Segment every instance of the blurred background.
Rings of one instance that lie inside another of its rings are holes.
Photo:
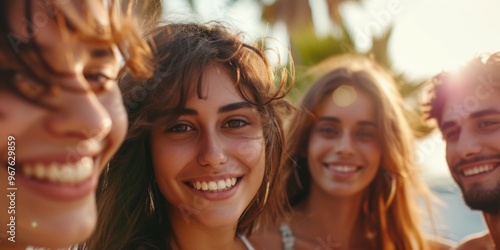
[[[434,232],[453,241],[458,241],[467,235],[485,230],[485,226],[480,213],[471,211],[463,203],[460,191],[449,175],[444,154],[444,144],[440,133],[420,123],[419,106],[424,91],[422,87],[429,78],[444,70],[450,70],[459,66],[474,56],[500,51],[500,1],[487,0],[321,0],[143,0],[147,3],[147,8],[139,11],[145,16],[157,18],[165,18],[172,21],[184,21],[193,20],[205,22],[212,20],[222,21],[246,33],[248,40],[261,41],[261,37],[271,37],[263,45],[278,52],[280,56],[275,56],[274,63],[280,67],[288,67],[288,53],[291,52],[295,63],[297,83],[289,98],[297,102],[310,81],[306,74],[312,66],[332,56],[346,53],[368,55],[392,72],[399,85],[401,93],[416,116],[407,115],[418,137],[415,153],[423,178],[443,204],[434,204],[437,214],[434,219],[438,224]]]

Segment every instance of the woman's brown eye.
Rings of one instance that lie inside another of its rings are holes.
[[[38,98],[46,92],[47,88],[30,77],[18,72],[13,73],[13,74],[11,79],[14,86],[21,94],[30,99],[34,99]]]
[[[87,79],[91,84],[94,91],[99,92],[106,91],[110,90],[115,83],[116,81],[115,79],[106,75],[102,73],[89,73],[85,75]]]

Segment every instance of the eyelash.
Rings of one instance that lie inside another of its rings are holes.
[[[89,73],[85,74],[86,79],[90,82],[94,82],[97,84],[94,84],[92,89],[97,92],[100,92],[104,90],[109,90],[111,87],[116,81],[116,79],[109,76],[101,72],[97,72],[93,73]]]
[[[499,123],[495,121],[483,121],[479,123],[479,127],[482,128],[491,126],[496,125]],[[484,124],[488,123],[487,124],[487,125]]]
[[[191,131],[195,130],[190,126],[188,124],[180,123],[181,124],[176,124],[166,130],[167,132],[172,133],[179,134],[186,133],[190,131]],[[182,128],[180,127],[185,128],[181,130],[183,131],[179,131],[179,128]]]
[[[331,136],[335,136],[339,134],[338,130],[334,128],[328,127],[319,127],[318,130],[320,133],[326,135]]]
[[[370,131],[360,131],[356,134],[359,136],[363,138],[371,138],[375,137],[375,133]]]
[[[0,70],[0,78],[5,80],[8,84],[12,84],[20,93],[31,99],[35,99],[47,92],[47,87],[42,85],[28,75],[22,72],[15,70]],[[107,75],[101,72],[94,73],[89,73],[85,74],[85,78],[90,82],[92,82],[92,90],[98,93],[110,89],[112,85],[116,82],[116,79]]]
[[[247,121],[240,119],[234,119],[227,121],[224,125],[223,127],[226,128],[240,128],[244,127],[248,125],[249,125],[251,124]],[[234,123],[232,122],[238,122],[239,126],[234,126],[236,127],[230,126],[229,125],[230,123]],[[229,126],[224,126],[227,124]]]
[[[179,123],[174,125],[166,130],[167,132],[172,133],[180,134],[189,132],[194,130],[195,129],[191,126],[187,124],[183,123]],[[221,127],[225,128],[234,129],[238,129],[242,128],[251,124],[250,122],[240,119],[233,119],[228,121]],[[237,121],[238,125],[236,126],[230,126],[229,124]],[[178,131],[182,126],[182,131]]]
[[[444,139],[448,141],[449,140],[450,140],[457,135],[458,135],[459,130],[457,129],[451,129],[453,130],[444,131],[443,134]]]
[[[0,79],[1,79],[19,91],[21,94],[30,99],[36,99],[47,92],[49,87],[45,86],[41,84],[25,73],[17,70],[0,70]]]
[[[333,137],[339,135],[339,133],[337,129],[329,127],[319,127],[318,130],[319,132],[328,136]],[[370,139],[375,137],[377,135],[373,132],[364,130],[359,130],[361,131],[356,132],[356,136],[360,137],[362,139]]]

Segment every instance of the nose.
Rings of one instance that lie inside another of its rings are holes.
[[[338,155],[345,156],[349,156],[353,154],[354,153],[354,149],[352,139],[349,133],[345,133],[344,131],[340,137],[340,139],[336,142],[337,144],[335,148],[336,149],[335,151]]]
[[[203,140],[201,141],[200,146],[198,158],[198,162],[203,166],[212,167],[217,167],[227,162],[227,156],[225,151],[225,147],[223,141],[221,141],[216,132],[206,132],[203,136]]]
[[[469,159],[474,157],[478,155],[481,151],[481,146],[476,136],[473,135],[466,130],[462,130],[457,141],[456,146],[456,151],[459,157],[463,159]]]
[[[62,105],[53,111],[54,115],[50,116],[48,124],[50,130],[57,135],[73,137],[84,140],[87,139],[92,138],[100,140],[110,133],[112,126],[112,122],[110,114],[98,98],[94,92],[87,92],[85,93],[60,93],[64,96]]]

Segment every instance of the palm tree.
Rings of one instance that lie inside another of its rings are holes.
[[[311,79],[306,73],[309,68],[332,56],[349,53],[351,54],[368,56],[393,73],[401,94],[409,104],[410,108],[407,112],[407,117],[417,137],[423,137],[431,132],[432,128],[422,123],[420,118],[422,114],[417,97],[426,81],[410,80],[403,74],[397,74],[392,70],[393,66],[388,55],[387,47],[393,30],[389,28],[381,37],[372,37],[372,47],[366,52],[361,52],[357,50],[350,31],[346,26],[342,15],[339,10],[339,6],[346,2],[363,2],[359,0],[324,0],[327,6],[330,23],[339,30],[336,35],[318,35],[315,29],[312,16],[312,9],[308,0],[276,0],[271,3],[265,0],[252,0],[262,8],[262,18],[263,22],[274,25],[280,22],[285,24],[290,38],[290,49],[296,69],[296,84],[290,95],[291,101],[297,101]],[[186,0],[192,10],[196,13],[196,0]],[[238,2],[250,0],[227,0],[227,6],[230,7]]]

